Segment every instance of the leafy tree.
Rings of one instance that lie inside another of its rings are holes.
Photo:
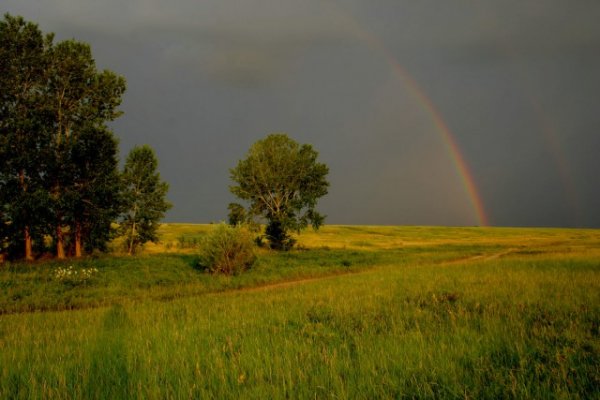
[[[13,256],[23,256],[28,260],[33,258],[33,244],[40,246],[44,235],[52,234],[55,239],[57,257],[65,258],[65,236],[62,229],[67,226],[76,255],[81,255],[82,241],[85,236],[87,247],[102,247],[109,233],[110,221],[118,213],[116,143],[105,123],[121,115],[118,109],[125,86],[125,79],[109,71],[97,71],[89,45],[72,40],[53,43],[53,35],[43,35],[35,24],[6,14],[0,24],[0,137],[0,249],[6,249]]]
[[[249,203],[246,213],[249,219],[264,218],[267,222],[266,235],[273,249],[290,249],[294,243],[288,233],[291,230],[299,231],[311,224],[315,230],[323,223],[324,217],[316,211],[317,200],[326,194],[329,184],[326,178],[329,169],[325,164],[317,162],[318,153],[308,144],[301,145],[284,134],[272,134],[252,145],[245,160],[240,160],[235,168],[230,170],[231,178],[237,185],[230,186],[231,192],[239,198]]]
[[[68,164],[74,166],[71,177],[71,182],[65,195],[67,221],[73,234],[74,255],[78,257],[82,255],[83,250],[90,252],[94,249],[105,250],[107,242],[111,239],[111,223],[116,220],[120,213],[120,178],[118,170],[117,150],[118,144],[112,133],[106,128],[87,127],[80,134],[69,155]]]
[[[149,241],[156,241],[159,222],[171,205],[165,198],[168,190],[168,184],[160,180],[160,174],[156,171],[158,162],[153,149],[147,145],[134,147],[130,152],[126,160],[121,178],[123,189],[122,194],[125,212],[122,217],[120,228],[125,237],[128,255],[134,254],[138,246]]]
[[[57,258],[65,258],[63,226],[71,225],[76,256],[81,255],[83,225],[89,221],[77,220],[87,214],[82,212],[83,204],[93,199],[103,201],[101,197],[90,195],[89,186],[102,175],[102,171],[91,172],[89,162],[101,164],[115,157],[116,149],[111,150],[111,144],[103,147],[99,140],[112,141],[111,135],[106,135],[105,123],[121,115],[117,109],[126,86],[124,79],[109,71],[97,72],[89,45],[72,40],[67,40],[54,45],[49,52],[49,77],[47,87],[47,107],[51,115],[53,136],[51,143],[52,156],[47,178],[49,191],[53,200],[54,224]],[[105,150],[109,150],[113,155],[87,152],[91,159],[74,157],[72,153],[86,146],[83,140],[91,141]],[[116,165],[112,165],[105,174],[114,177]],[[89,204],[88,211],[93,208],[101,208],[106,209],[106,205]]]
[[[43,107],[44,98],[43,94],[46,81],[47,61],[45,55],[52,42],[52,35],[43,36],[37,25],[26,21],[21,17],[14,17],[6,13],[0,25],[0,202],[4,224],[5,237],[10,237],[10,251],[15,251],[15,245],[22,246],[22,254],[26,260],[32,260],[32,237],[41,235],[44,212],[47,208],[47,198],[42,184],[45,162],[44,150],[47,139],[44,122]]]

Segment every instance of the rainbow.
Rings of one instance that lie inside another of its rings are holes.
[[[489,222],[482,199],[478,191],[472,174],[458,145],[454,136],[441,115],[429,97],[424,92],[408,72],[383,48],[382,50],[388,59],[394,70],[402,80],[413,95],[427,112],[431,119],[434,126],[439,133],[446,147],[467,195],[476,214],[478,224],[482,226],[488,226]]]
[[[439,134],[446,148],[472,207],[474,211],[478,225],[483,226],[489,226],[489,220],[482,200],[471,172],[453,134],[445,122],[442,116],[433,103],[416,81],[398,61],[379,38],[370,32],[359,23],[358,20],[334,2],[331,3],[339,14],[347,19],[351,24],[359,38],[383,55],[395,73],[408,89],[411,95],[426,112],[430,117],[434,127]]]

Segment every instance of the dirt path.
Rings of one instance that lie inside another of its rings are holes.
[[[373,268],[368,270],[345,272],[322,276],[317,277],[303,278],[298,279],[266,284],[252,287],[248,287],[225,291],[220,293],[243,292],[249,292],[266,291],[268,290],[296,286],[308,283],[327,280],[346,276],[372,273],[374,272]]]
[[[511,248],[501,252],[490,254],[485,254],[467,257],[454,260],[443,262],[436,265],[449,265],[465,263],[469,263],[479,261],[487,261],[499,258],[505,255],[508,255],[518,249],[515,248]]]
[[[257,292],[297,286],[314,282],[332,279],[339,277],[353,275],[360,275],[364,274],[375,273],[376,269],[373,268],[365,270],[359,271],[344,272],[330,275],[292,280],[267,284],[251,287],[241,288],[232,290],[228,290],[219,293],[244,292]],[[487,261],[499,258],[503,256],[511,253],[517,249],[511,248],[501,252],[490,254],[485,254],[467,257],[460,259],[443,262],[435,265],[443,266],[465,263],[470,263],[478,261]]]

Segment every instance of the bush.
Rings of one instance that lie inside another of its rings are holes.
[[[254,249],[253,238],[250,232],[242,226],[230,226],[221,222],[212,232],[207,235],[202,244],[200,266],[209,272],[214,273],[221,273],[229,275],[240,273],[250,268],[256,260]]]

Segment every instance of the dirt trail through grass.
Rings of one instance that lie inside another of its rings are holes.
[[[477,261],[487,261],[497,259],[504,256],[509,254],[517,250],[516,248],[509,248],[511,249],[504,250],[500,252],[496,252],[491,254],[482,254],[474,256],[471,256],[454,260],[443,262],[438,265],[449,265],[465,263],[469,263]]]
[[[282,288],[292,287],[310,283],[332,279],[339,277],[351,275],[363,275],[377,272],[377,268],[372,268],[367,270],[343,272],[318,277],[304,278],[294,280],[290,280],[272,283],[257,286],[235,289],[217,293],[217,294],[236,292],[254,292],[274,290]],[[444,266],[460,264],[473,263],[479,261],[487,261],[496,259],[509,254],[517,250],[514,247],[503,251],[490,254],[484,254],[448,261],[441,262],[436,265]]]
[[[242,288],[224,291],[218,294],[227,293],[231,293],[232,291],[239,292],[250,292],[265,291],[287,287],[291,287],[314,282],[327,280],[332,279],[343,276],[363,274],[372,273],[374,270],[369,270],[365,271],[355,271],[338,273],[324,276],[285,281],[267,284],[251,287]]]

